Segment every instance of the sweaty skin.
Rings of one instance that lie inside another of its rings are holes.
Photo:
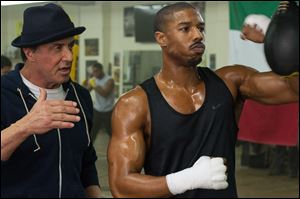
[[[109,182],[112,193],[114,197],[168,197],[172,195],[168,189],[165,176],[154,176],[146,175],[141,173],[145,159],[145,155],[150,146],[151,130],[151,124],[150,113],[146,94],[142,88],[138,86],[122,96],[117,103],[114,109],[112,119],[112,135],[108,149],[109,175]],[[206,92],[203,80],[199,77],[195,66],[200,62],[205,47],[202,43],[204,39],[204,22],[199,13],[192,9],[184,9],[173,14],[173,18],[166,25],[164,32],[156,32],[155,36],[158,43],[161,46],[163,55],[163,65],[161,71],[155,75],[155,79],[160,91],[166,100],[176,111],[186,114],[193,113],[201,107],[205,98]],[[298,76],[287,79],[271,72],[260,73],[253,69],[245,66],[238,65],[222,67],[214,72],[223,80],[229,89],[236,104],[238,114],[241,109],[242,98],[247,98],[268,104],[277,104],[295,102],[299,100],[299,89],[292,89],[290,83],[291,79],[298,80]]]

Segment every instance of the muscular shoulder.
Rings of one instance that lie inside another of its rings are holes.
[[[239,81],[251,74],[258,71],[256,69],[247,66],[241,65],[228,65],[230,66],[225,66],[217,70],[216,69],[216,74],[221,78],[226,81]]]
[[[117,106],[130,106],[127,108],[131,107],[138,108],[138,106],[142,106],[139,108],[146,108],[143,106],[147,105],[147,97],[145,91],[139,86],[138,86],[133,89],[123,94],[120,98],[117,103]]]
[[[251,77],[251,75],[258,72],[258,71],[250,67],[242,65],[228,65],[230,66],[225,66],[215,71],[218,76],[223,80],[231,92],[234,97],[235,98],[238,94],[240,86]]]
[[[146,93],[144,91],[141,87],[137,86],[137,87],[133,89],[122,95],[116,104],[116,105],[113,112],[113,122],[117,122],[117,124],[126,127],[135,129],[136,128],[140,128],[145,124],[147,116],[148,109],[148,105]]]

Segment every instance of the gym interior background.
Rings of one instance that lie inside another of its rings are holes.
[[[152,28],[151,23],[146,20],[152,17],[154,12],[164,4],[173,3],[169,1],[76,1],[54,1],[63,7],[70,16],[75,26],[84,26],[88,29],[78,39],[79,49],[76,53],[75,59],[79,59],[74,75],[75,81],[82,83],[87,77],[87,67],[92,63],[96,61],[103,63],[104,70],[114,78],[116,85],[115,89],[116,99],[123,93],[154,74],[160,69],[161,63],[161,58],[160,47],[155,43],[151,37],[147,37]],[[229,1],[193,1],[192,3],[199,9],[203,16],[206,24],[205,31],[205,39],[206,49],[201,65],[215,69],[232,63],[234,61],[230,57],[230,26]],[[290,178],[286,175],[276,175],[270,176],[267,168],[251,168],[241,165],[241,147],[237,146],[236,160],[237,174],[237,186],[240,197],[276,197],[280,198],[293,197],[299,197],[299,177],[295,178]],[[22,25],[23,11],[33,4],[27,4],[3,6],[1,0],[1,53],[9,57],[12,61],[15,64],[21,61],[19,50],[10,45],[12,40],[21,33]],[[104,197],[111,197],[108,185],[106,154],[106,149],[109,138],[107,134],[101,134],[97,138],[95,145],[98,155],[97,166]],[[253,54],[249,54],[249,59],[254,59]],[[36,5],[43,5],[44,3],[33,3]],[[142,23],[136,19],[144,19]],[[264,69],[257,68],[259,71]],[[148,10],[144,13],[141,11]]]

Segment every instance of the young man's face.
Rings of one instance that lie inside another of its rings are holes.
[[[64,82],[68,81],[71,70],[72,60],[72,48],[74,44],[73,38],[69,38],[45,44],[39,45],[35,51],[31,51],[31,56],[28,60],[33,64],[34,72],[33,70],[35,81],[38,81],[39,85],[45,88],[55,88]]]
[[[94,77],[101,79],[102,78],[104,74],[103,75],[103,70],[97,67],[92,67],[92,73]]]
[[[205,47],[203,43],[204,37],[204,22],[200,14],[194,9],[186,9],[174,13],[170,21],[166,24],[165,33],[167,40],[167,52],[176,58],[185,60],[192,65],[196,65],[201,62],[203,53],[204,53]]]

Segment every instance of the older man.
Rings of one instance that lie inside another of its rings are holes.
[[[15,71],[1,78],[1,197],[83,197],[100,197],[100,190],[95,163],[97,157],[94,149],[90,141],[89,132],[91,128],[93,107],[89,92],[78,84],[70,80],[69,75],[71,70],[72,56],[73,36],[80,34],[84,31],[85,27],[75,27],[67,14],[60,6],[51,3],[43,6],[30,7],[24,11],[24,20],[22,34],[11,42],[13,46],[21,48],[21,53],[25,64],[18,64]]]

